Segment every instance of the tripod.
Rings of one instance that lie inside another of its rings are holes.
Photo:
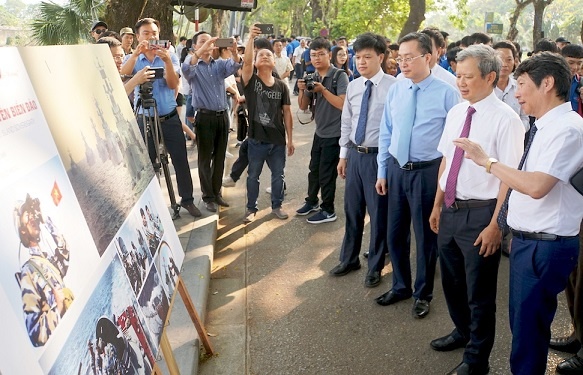
[[[168,164],[168,152],[165,145],[163,134],[161,129],[159,116],[157,108],[156,101],[151,95],[152,90],[151,83],[147,82],[140,86],[140,97],[137,102],[135,113],[136,118],[141,117],[144,130],[143,134],[147,152],[149,156],[149,139],[153,139],[154,148],[156,151],[156,158],[152,163],[159,182],[160,182],[160,170],[164,175],[171,205],[173,212],[172,221],[180,217],[179,211],[181,206],[177,204]],[[142,114],[139,113],[139,108],[142,108]]]

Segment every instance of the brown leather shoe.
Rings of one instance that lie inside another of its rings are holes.
[[[193,217],[201,217],[202,215],[200,211],[194,204],[195,203],[190,202],[190,203],[182,205],[182,207],[186,209]]]
[[[217,196],[215,199],[215,202],[219,205],[223,207],[228,207],[230,206],[229,203],[224,200],[221,196]]]

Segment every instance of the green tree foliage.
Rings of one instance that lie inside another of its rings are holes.
[[[342,35],[352,38],[366,31],[374,32],[395,39],[400,32],[407,18],[409,10],[409,5],[408,0],[372,0],[368,1],[356,0],[343,0],[339,10],[337,18],[333,22],[332,37],[336,37]]]
[[[93,0],[71,0],[68,4],[62,5],[51,2],[41,2],[38,14],[32,22],[33,37],[38,44],[43,45],[77,44],[84,40],[88,40],[90,27],[94,18],[93,14],[100,11],[100,8],[93,8]]]
[[[20,19],[15,15],[9,11],[8,11],[4,5],[0,5],[0,25],[7,26],[18,26],[20,23]]]

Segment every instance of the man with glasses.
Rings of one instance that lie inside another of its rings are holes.
[[[311,152],[308,179],[308,195],[303,206],[296,211],[297,215],[304,216],[316,211],[316,214],[307,219],[307,223],[316,224],[332,222],[337,219],[334,206],[337,172],[340,150],[339,141],[341,133],[341,118],[345,95],[349,80],[345,72],[331,66],[331,47],[330,42],[322,38],[316,38],[310,45],[309,53],[313,65],[316,70],[314,81],[308,86],[304,79],[298,79],[299,92],[298,101],[301,110],[306,110],[311,102],[314,105],[316,127]],[[322,203],[320,207],[317,192],[321,193]]]
[[[96,42],[101,36],[101,34],[108,30],[108,27],[106,23],[102,21],[98,21],[94,23],[93,23],[90,34],[95,40]]]
[[[429,36],[422,33],[411,33],[399,40],[399,52],[397,61],[405,78],[390,87],[380,127],[378,163],[376,189],[379,195],[389,195],[387,242],[393,267],[393,288],[376,299],[377,303],[384,306],[415,297],[412,313],[415,318],[424,318],[429,312],[429,305],[432,297],[437,256],[436,234],[430,229],[429,220],[436,191],[436,183],[442,155],[437,149],[443,130],[447,113],[460,99],[458,91],[450,85],[434,76],[430,70],[430,62],[432,58],[432,42]],[[411,221],[415,230],[417,250],[417,271],[414,289],[412,289],[410,257],[410,231]]]

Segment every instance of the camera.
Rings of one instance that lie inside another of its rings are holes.
[[[313,91],[314,87],[314,83],[316,82],[316,78],[313,73],[311,74],[306,74],[304,78],[303,77],[306,87],[306,89],[309,91]]]
[[[139,86],[139,91],[140,97],[142,100],[146,100],[154,98],[153,97],[152,91],[153,93],[153,83],[150,81],[147,82],[145,82]]]

